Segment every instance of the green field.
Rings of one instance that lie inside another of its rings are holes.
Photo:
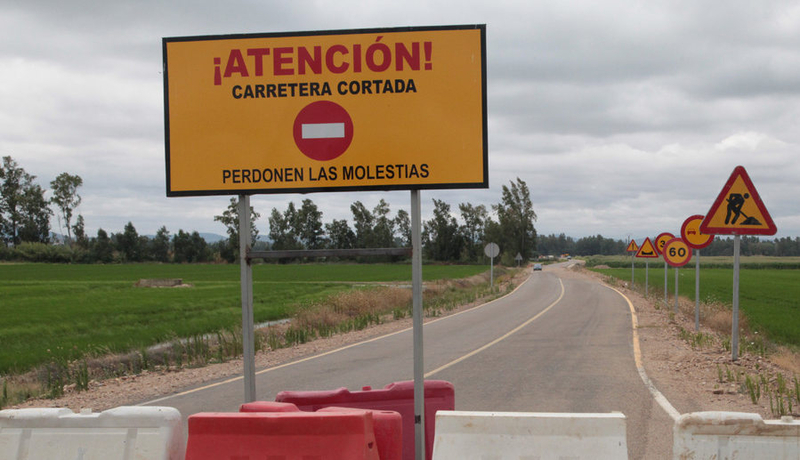
[[[739,305],[742,311],[747,317],[751,330],[766,333],[767,337],[778,343],[800,346],[800,270],[786,269],[751,269],[749,264],[742,264],[740,271]],[[733,277],[732,269],[714,268],[703,268],[701,258],[700,283],[700,299],[704,302],[718,302],[731,305]],[[691,261],[688,266],[679,269],[679,295],[695,299],[695,271]],[[664,284],[664,271],[663,262],[650,263],[648,282],[650,295],[663,296]],[[610,275],[629,282],[631,278],[631,268],[594,269],[598,272]],[[645,268],[635,268],[635,281],[638,286],[645,286]],[[674,269],[670,267],[667,277],[669,295],[674,294]]]
[[[164,264],[98,265],[0,264],[0,374],[23,371],[54,359],[75,359],[86,354],[127,351],[180,337],[187,337],[241,326],[240,269],[238,265],[178,265]],[[402,264],[359,265],[355,264],[327,265],[263,265],[253,266],[254,315],[256,323],[290,317],[297,306],[348,289],[355,283],[411,281],[411,266]],[[487,270],[485,266],[424,266],[423,273],[424,280],[453,279],[471,276]],[[137,288],[134,283],[143,278],[182,278],[191,288]]]

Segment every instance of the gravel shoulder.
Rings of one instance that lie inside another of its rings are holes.
[[[570,268],[556,267],[545,267],[562,277],[578,277],[609,285],[620,291],[632,301],[638,316],[640,342],[646,372],[656,386],[680,413],[714,410],[758,413],[765,419],[773,419],[768,398],[762,397],[758,404],[753,404],[748,393],[742,392],[744,374],[761,374],[773,376],[779,371],[790,379],[798,370],[781,367],[762,357],[745,354],[735,363],[731,362],[730,352],[725,351],[719,338],[709,328],[701,328],[701,332],[714,338],[702,347],[694,348],[681,336],[681,329],[694,332],[694,303],[685,299],[681,304],[681,314],[672,317],[662,299],[646,298],[623,283],[618,283],[573,264]],[[69,387],[61,398],[31,400],[11,408],[36,407],[66,407],[76,411],[86,407],[99,411],[123,405],[137,404],[213,382],[240,377],[242,373],[242,361],[237,360],[203,367],[153,371],[136,375],[90,383],[90,390],[77,392]],[[386,322],[362,330],[320,339],[290,348],[256,353],[256,369],[263,369],[412,327],[411,318],[393,320],[390,315]],[[475,307],[479,303],[472,303],[446,313],[447,315]],[[524,271],[513,281],[518,284],[525,280],[530,272]],[[720,369],[724,379],[720,383]]]

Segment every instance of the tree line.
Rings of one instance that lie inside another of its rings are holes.
[[[238,198],[231,198],[229,206],[213,219],[226,227],[228,239],[209,244],[196,231],[171,234],[164,225],[152,237],[140,235],[132,222],[128,222],[121,233],[109,233],[100,227],[95,236],[86,235],[84,217],[78,213],[73,224],[73,214],[82,201],[77,189],[84,183],[79,176],[63,173],[50,183],[52,198],[45,199],[46,190],[34,182],[34,178],[7,155],[0,170],[0,237],[4,244],[0,245],[0,260],[17,260],[90,263],[133,262],[153,261],[178,263],[220,261],[235,262],[238,258]],[[433,199],[433,218],[422,222],[423,257],[433,261],[470,263],[482,260],[485,243],[494,242],[501,246],[502,262],[512,265],[517,254],[526,260],[536,255],[537,234],[534,225],[536,218],[527,184],[519,178],[502,187],[501,201],[489,207],[464,202],[457,205],[458,212],[443,200]],[[323,223],[323,213],[311,199],[305,199],[298,205],[291,201],[284,210],[272,209],[267,219],[269,229],[266,241],[259,240],[258,224],[261,215],[250,207],[251,230],[250,241],[255,249],[390,248],[411,246],[411,223],[409,213],[401,208],[395,214],[383,198],[371,209],[359,200],[350,205],[352,220],[336,219]],[[50,217],[57,215],[60,228],[66,228],[65,243],[51,241]]]
[[[7,155],[0,169],[0,242],[0,260],[17,260],[90,263],[133,262],[234,262],[238,260],[238,198],[231,198],[229,206],[213,219],[226,227],[228,239],[208,244],[197,231],[189,232],[182,229],[172,235],[164,225],[152,236],[139,235],[132,222],[128,222],[121,233],[109,233],[101,228],[91,237],[86,234],[84,216],[73,214],[82,201],[78,191],[84,181],[78,176],[63,172],[50,182],[51,198],[45,199],[46,190],[34,182],[35,176],[28,173]],[[564,234],[539,236],[533,225],[537,219],[526,182],[517,178],[503,187],[500,202],[490,206],[461,203],[454,206],[434,197],[432,217],[422,223],[423,258],[431,261],[465,263],[484,261],[483,247],[491,241],[501,247],[501,263],[513,265],[518,255],[525,261],[541,255],[626,255],[627,242],[597,235],[575,239]],[[360,201],[350,204],[351,220],[339,219],[323,222],[323,213],[311,199],[304,199],[297,205],[291,201],[284,210],[273,208],[267,217],[268,231],[266,241],[258,239],[261,214],[250,208],[251,233],[250,240],[255,250],[316,249],[387,248],[411,246],[411,225],[409,213],[401,208],[394,213],[383,198],[372,209]],[[742,237],[741,255],[800,256],[800,238],[782,238],[763,240],[756,237]],[[732,255],[733,242],[732,238],[717,238],[701,252],[705,255]],[[65,243],[51,241],[50,218],[56,216],[59,228],[66,229]]]
[[[626,255],[627,241],[604,238],[601,234],[577,239],[562,234],[539,235],[537,252],[544,255],[559,255],[566,254],[583,256],[598,255]],[[792,238],[788,237],[776,238],[772,240],[762,239],[756,236],[742,236],[740,242],[741,256],[761,256],[796,257],[800,256],[800,237]],[[712,256],[733,256],[733,249],[734,241],[732,237],[723,237],[717,236],[709,246],[701,250],[701,255]],[[637,241],[640,245],[643,241]]]

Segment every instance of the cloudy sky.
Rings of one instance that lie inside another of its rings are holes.
[[[432,212],[431,198],[443,199],[455,208],[462,202],[490,205],[500,200],[501,186],[518,177],[530,185],[539,234],[562,233],[576,237],[598,234],[616,238],[654,236],[662,231],[679,232],[682,221],[692,214],[705,214],[736,165],[744,165],[778,228],[778,236],[800,236],[800,8],[798,1],[531,1],[291,1],[84,1],[13,0],[0,3],[0,156],[11,156],[44,187],[62,171],[83,177],[80,209],[91,236],[99,227],[117,233],[130,220],[141,234],[153,234],[163,224],[174,234],[179,229],[225,234],[224,228],[212,219],[226,208],[229,197],[166,198],[161,37],[462,24],[487,24],[489,159],[490,189],[422,192],[423,218]],[[308,194],[323,212],[323,220],[350,218],[349,204],[359,199],[370,209],[383,197],[396,209],[409,207],[409,192]],[[301,202],[304,195],[257,195],[251,201],[263,217],[257,224],[262,234],[268,233],[267,215],[273,207],[284,210],[289,201]]]

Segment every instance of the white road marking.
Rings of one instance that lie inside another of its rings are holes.
[[[628,304],[632,317],[633,339],[633,344],[635,363],[639,374],[642,380],[654,398],[675,422],[681,415],[667,399],[655,386],[647,375],[643,365],[641,351],[638,336],[638,322],[634,306],[628,297],[618,290],[609,286],[605,286],[616,292],[625,299]]]
[[[412,330],[414,328],[408,328],[356,343],[298,360],[272,367],[256,372],[256,376],[294,365],[313,360],[336,353],[355,347],[373,342]],[[208,389],[238,381],[243,380],[243,376],[237,376],[229,379],[189,390],[148,401],[137,404],[137,406],[159,403],[170,399],[187,395]],[[445,320],[479,309],[492,304],[514,293],[522,287],[530,278],[529,276],[511,292],[504,296],[475,307],[447,316],[442,317],[425,323],[426,325]],[[429,375],[434,372],[438,372],[441,368],[425,375]],[[544,313],[543,310],[537,317]],[[562,285],[562,297],[563,295],[563,283]]]
[[[491,342],[475,350],[440,367],[425,374],[424,377],[427,378],[458,363],[459,363],[479,353],[504,340],[514,334],[540,317],[560,302],[564,295],[565,291],[563,283],[560,278],[557,278],[560,284],[561,290],[559,297],[546,308],[534,316],[507,333]]]

